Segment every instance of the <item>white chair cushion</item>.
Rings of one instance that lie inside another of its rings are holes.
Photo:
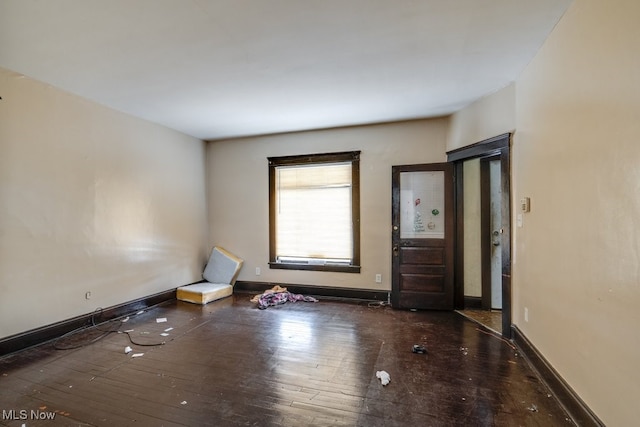
[[[233,287],[228,284],[204,282],[185,286],[177,288],[177,299],[183,301],[204,305],[212,301],[230,296],[233,292]]]
[[[221,283],[233,285],[239,273],[243,263],[243,260],[232,254],[220,247],[214,247],[211,253],[210,257],[203,274],[203,278],[210,283]]]

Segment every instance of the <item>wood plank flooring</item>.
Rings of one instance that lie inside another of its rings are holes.
[[[456,310],[456,312],[469,319],[476,322],[497,333],[501,335],[502,329],[502,312],[499,310],[468,309],[467,309],[462,310]]]
[[[112,333],[91,344],[72,350],[56,350],[52,342],[0,359],[0,426],[429,426],[573,426],[557,402],[510,344],[455,312],[403,311],[360,303],[332,301],[290,303],[260,311],[249,301],[251,294],[237,294],[229,298],[202,306],[175,301],[132,316],[125,324],[118,321],[100,325],[100,329],[134,330],[129,334],[137,344],[167,343],[155,347],[131,344],[126,333]],[[83,332],[57,341],[58,348],[87,343],[101,332]],[[386,370],[391,376],[390,384],[383,387],[375,375],[378,370]],[[427,347],[428,354],[412,353],[414,343]],[[37,420],[31,418],[53,414],[54,420]],[[125,346],[132,346],[133,352],[125,355]],[[134,359],[133,353],[145,353]]]

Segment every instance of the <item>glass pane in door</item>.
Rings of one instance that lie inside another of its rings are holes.
[[[444,239],[445,235],[444,220],[445,214],[444,200],[444,171],[419,171],[415,172],[400,172],[400,239],[428,238],[435,239]]]

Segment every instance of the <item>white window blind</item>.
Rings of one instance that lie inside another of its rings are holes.
[[[276,167],[276,255],[279,260],[304,261],[323,260],[327,262],[350,263],[353,257],[352,202],[352,162],[309,165],[282,166]]]

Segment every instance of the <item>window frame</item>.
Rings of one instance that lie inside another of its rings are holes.
[[[359,165],[360,157],[360,151],[347,151],[349,152],[326,153],[273,157],[268,157],[269,171],[269,265],[270,269],[322,271],[353,273],[360,273],[360,169]],[[325,264],[321,265],[286,262],[278,261],[276,251],[276,171],[279,166],[301,166],[328,163],[344,163],[351,162],[351,196],[352,242],[353,248],[351,264]]]

